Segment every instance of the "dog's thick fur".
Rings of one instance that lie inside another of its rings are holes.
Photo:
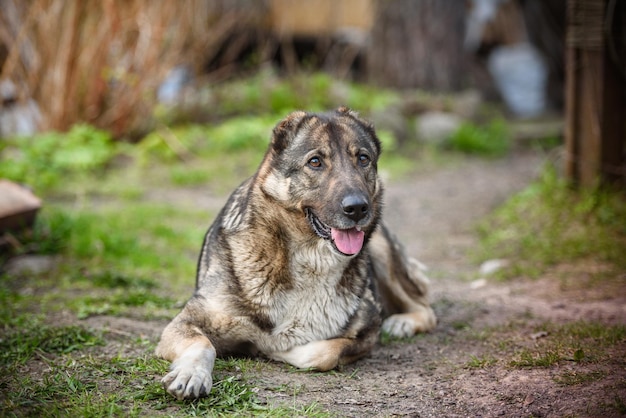
[[[179,399],[206,396],[211,388],[214,362],[217,355],[261,355],[300,367],[325,371],[366,356],[377,341],[381,327],[393,336],[404,337],[432,329],[437,321],[427,299],[427,280],[417,262],[406,257],[401,247],[379,221],[382,207],[382,186],[377,173],[377,163],[381,149],[373,127],[348,108],[341,108],[329,113],[315,114],[298,111],[291,114],[274,128],[271,144],[256,174],[236,189],[206,234],[198,265],[196,290],[184,308],[164,330],[157,351],[158,356],[174,362],[162,381],[167,391]]]

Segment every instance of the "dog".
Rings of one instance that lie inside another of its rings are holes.
[[[209,395],[212,385],[212,371],[216,357],[229,355],[262,356],[300,368],[327,371],[366,356],[377,342],[381,329],[394,337],[407,337],[434,329],[437,320],[427,298],[428,281],[419,262],[406,256],[402,246],[381,222],[383,187],[376,169],[382,147],[372,125],[350,109],[342,107],[327,113],[293,112],[275,126],[270,144],[257,172],[234,191],[206,234],[198,262],[195,292],[182,310],[164,330],[156,350],[158,356],[172,362],[169,373],[162,379],[165,390],[178,399],[191,399]]]

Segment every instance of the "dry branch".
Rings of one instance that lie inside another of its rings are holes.
[[[177,65],[185,65],[196,71],[200,70],[232,34],[259,18],[263,2],[216,0],[189,0],[182,2],[162,0],[35,0],[28,2],[17,0],[0,0],[0,43],[9,51],[0,71],[0,80],[9,79],[18,87],[22,99],[30,97],[37,101],[43,113],[43,129],[65,130],[80,120],[108,130],[118,137],[149,128],[157,88],[169,71]]]

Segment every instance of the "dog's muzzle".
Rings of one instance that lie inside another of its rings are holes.
[[[305,214],[307,219],[313,230],[320,238],[331,241],[335,249],[342,254],[347,255],[354,255],[361,251],[363,246],[365,234],[358,225],[352,228],[346,229],[339,229],[331,227],[322,222],[313,212],[310,208],[305,208]]]

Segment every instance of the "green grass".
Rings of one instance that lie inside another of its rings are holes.
[[[68,133],[50,132],[42,133],[33,138],[24,137],[4,139],[0,146],[0,178],[5,178],[30,185],[39,193],[62,186],[64,178],[75,176],[84,176],[88,173],[96,171],[101,172],[118,151],[119,146],[113,143],[111,136],[106,132],[99,130],[87,125],[76,125]]]
[[[479,126],[469,122],[464,122],[456,132],[451,137],[448,142],[448,146],[452,149],[465,153],[490,157],[499,157],[505,155],[510,149],[512,144],[512,140],[506,124],[503,120],[497,119],[484,126]]]
[[[169,205],[145,202],[125,206],[122,211],[115,205],[93,209],[67,209],[62,206],[53,205],[45,209],[38,218],[32,245],[42,253],[59,253],[68,257],[65,261],[78,263],[84,278],[91,278],[100,288],[107,283],[127,287],[131,286],[156,287],[157,280],[172,276],[193,276],[197,252],[211,215],[194,208],[175,208]]]
[[[625,270],[626,259],[623,255],[623,249],[626,244],[626,203],[622,194],[599,189],[574,190],[550,168],[546,168],[540,179],[509,200],[478,226],[481,244],[475,255],[477,261],[498,258],[509,259],[509,267],[501,271],[500,276],[506,278],[521,276],[537,277],[549,267],[559,263],[588,258],[613,265],[616,270]]]
[[[561,350],[555,350],[551,349],[543,350],[523,349],[518,352],[516,359],[510,362],[510,366],[517,368],[546,368],[557,364],[564,359],[563,355],[561,354]]]
[[[472,369],[483,368],[495,365],[497,363],[497,359],[490,355],[486,355],[478,356],[471,355],[469,361],[465,364],[465,368]]]
[[[254,415],[278,417],[299,416],[330,416],[315,404],[278,406],[262,402],[248,380],[249,360],[217,359],[211,396],[193,401],[178,401],[166,394],[157,378],[167,373],[168,362],[149,356],[128,357],[119,355],[111,358],[89,355],[75,356],[67,355],[46,359],[48,367],[38,379],[17,374],[0,377],[0,384],[4,394],[0,396],[0,403],[5,414],[25,415],[46,417],[63,416],[142,416],[160,414],[175,416],[247,416]]]
[[[423,337],[423,334],[419,334],[414,336],[408,337],[397,337],[390,334],[384,331],[381,331],[380,337],[379,341],[381,345],[386,346],[397,344],[409,344],[413,343],[418,339]]]
[[[488,368],[497,364],[517,369],[551,368],[566,364],[576,365],[585,369],[577,369],[571,373],[563,373],[555,378],[556,383],[573,385],[586,382],[585,375],[591,382],[594,376],[598,377],[604,372],[594,369],[589,371],[589,367],[602,367],[607,364],[615,364],[617,368],[623,361],[619,354],[626,348],[626,325],[609,325],[598,322],[580,320],[563,323],[547,321],[536,323],[516,320],[498,326],[484,328],[467,336],[480,343],[484,350],[483,354],[470,356],[464,367],[469,369],[480,368]]]
[[[27,327],[22,326],[4,330],[2,339],[0,341],[0,364],[6,366],[23,364],[32,358],[35,353],[68,353],[96,345],[103,345],[103,339],[93,332],[78,326],[66,326],[54,327],[34,321]]]
[[[562,386],[573,386],[586,384],[594,382],[602,379],[606,377],[607,373],[600,371],[592,371],[588,372],[582,371],[566,371],[555,377],[552,379],[557,383]]]
[[[237,80],[214,87],[209,95],[209,103],[214,104],[214,112],[219,116],[227,116],[247,114],[283,114],[296,110],[322,111],[345,105],[362,112],[369,112],[375,109],[381,109],[401,99],[398,93],[393,91],[377,88],[363,84],[334,80],[326,73],[300,74],[285,78],[278,78],[271,72],[261,72],[253,77],[242,80]]]
[[[509,364],[516,368],[547,368],[566,361],[577,363],[591,364],[609,360],[612,355],[612,349],[622,347],[626,341],[626,326],[620,325],[608,325],[595,322],[576,321],[563,324],[547,322],[538,326],[533,330],[532,334],[543,332],[547,336],[537,340],[533,347],[524,347],[517,351]]]

